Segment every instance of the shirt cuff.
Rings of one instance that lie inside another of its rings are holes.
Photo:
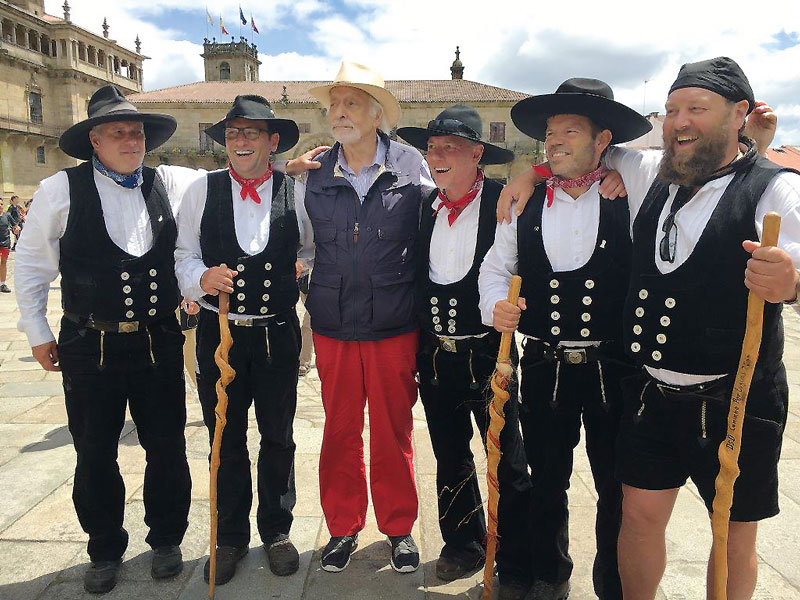
[[[55,340],[55,337],[45,317],[35,320],[35,321],[20,319],[17,325],[18,330],[25,333],[28,339],[30,346],[33,347],[47,343]]]
[[[203,290],[200,284],[201,278],[207,269],[207,267],[202,263],[191,269],[189,280],[194,283],[187,289],[182,289],[181,291],[184,297],[188,300],[196,302],[206,294]]]

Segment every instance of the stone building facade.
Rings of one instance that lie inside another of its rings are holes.
[[[128,99],[143,111],[171,114],[178,120],[178,129],[171,139],[147,158],[146,163],[152,165],[166,163],[198,168],[212,169],[224,166],[227,161],[224,147],[215,144],[202,130],[223,118],[237,94],[259,94],[269,101],[279,117],[292,119],[298,123],[301,134],[298,146],[278,158],[292,158],[316,146],[332,143],[325,109],[309,94],[308,89],[330,82],[316,81],[260,81],[248,79],[247,68],[257,66],[252,59],[257,57],[256,48],[242,40],[225,44],[204,40],[204,55],[206,68],[206,81],[130,95]],[[542,145],[519,132],[510,120],[510,108],[527,94],[463,79],[464,68],[457,51],[456,58],[451,67],[451,78],[440,80],[390,80],[386,82],[388,88],[400,102],[402,112],[399,126],[425,126],[443,109],[456,103],[467,104],[476,108],[483,119],[485,139],[515,152],[516,160],[510,165],[487,167],[487,176],[506,179],[525,168],[543,155]],[[220,77],[220,65],[223,61],[231,69],[225,73],[230,77]]]
[[[127,93],[142,92],[142,64],[145,57],[139,51],[138,36],[135,41],[136,51],[126,49],[109,37],[109,24],[103,21],[103,35],[97,35],[71,22],[68,0],[64,2],[62,17],[45,14],[43,0],[0,0],[0,193],[6,199],[14,193],[25,199],[30,198],[41,180],[66,167],[73,166],[78,163],[61,152],[57,147],[59,135],[72,124],[86,118],[89,97],[101,86],[111,82]]]

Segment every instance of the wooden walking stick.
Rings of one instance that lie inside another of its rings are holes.
[[[750,291],[748,297],[746,327],[740,359],[733,387],[728,416],[727,433],[719,447],[720,470],[715,482],[716,493],[713,501],[712,528],[713,537],[712,556],[714,571],[714,600],[727,600],[727,584],[728,574],[727,553],[730,512],[733,500],[733,489],[735,481],[740,472],[738,460],[741,447],[746,403],[749,390],[758,356],[762,335],[764,300]],[[781,218],[777,213],[771,212],[764,217],[761,240],[761,247],[776,246],[778,240]]]
[[[219,292],[219,314],[220,342],[214,354],[215,362],[220,372],[220,377],[216,383],[217,401],[215,409],[215,428],[211,451],[210,472],[210,487],[209,491],[211,524],[210,529],[209,586],[209,597],[214,599],[215,593],[218,515],[217,502],[217,480],[220,463],[220,453],[223,431],[226,424],[226,415],[228,403],[228,397],[225,389],[235,377],[235,371],[228,363],[229,351],[233,344],[228,320],[229,306],[230,301],[228,292]]]
[[[496,367],[491,379],[493,398],[489,407],[490,423],[487,434],[487,443],[488,522],[487,545],[484,572],[482,600],[489,600],[492,595],[492,589],[495,557],[498,543],[497,527],[498,523],[497,513],[499,500],[498,466],[501,457],[500,436],[505,423],[504,407],[511,394],[506,390],[514,371],[510,361],[510,351],[514,332],[502,332]],[[512,276],[507,300],[516,307],[521,287],[522,281],[520,276]]]

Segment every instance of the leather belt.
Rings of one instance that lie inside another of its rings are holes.
[[[85,317],[72,313],[65,312],[64,317],[72,322],[91,329],[104,332],[119,333],[134,333],[145,329],[146,323],[139,321],[108,322],[95,320],[93,317]]]
[[[426,331],[429,342],[447,352],[452,353],[464,352],[471,349],[484,345],[491,340],[491,333],[480,337],[476,337],[460,338],[456,339],[444,336],[439,336]]]
[[[600,346],[590,346],[574,348],[564,347],[554,347],[544,341],[527,338],[524,344],[526,352],[530,351],[529,348],[547,360],[561,363],[569,365],[577,365],[598,362],[602,357],[602,342]]]
[[[233,314],[229,312],[229,323],[231,326],[242,327],[267,327],[271,321],[278,317],[289,314],[285,312],[283,313],[278,313],[261,317],[232,318]],[[218,313],[215,311],[202,307],[202,310],[205,310],[217,317]]]

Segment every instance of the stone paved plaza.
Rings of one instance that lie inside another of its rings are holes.
[[[44,372],[34,361],[24,335],[16,330],[18,315],[14,294],[0,294],[0,600],[40,600],[83,598],[82,577],[88,563],[84,536],[72,508],[71,496],[75,456],[67,428],[60,374]],[[411,574],[396,574],[388,565],[389,549],[371,514],[352,563],[340,575],[321,571],[318,552],[329,538],[319,503],[317,468],[324,418],[316,370],[300,380],[298,410],[295,422],[297,490],[299,495],[291,537],[301,553],[300,573],[287,578],[273,577],[266,564],[266,555],[255,536],[234,580],[217,590],[218,599],[411,599],[479,598],[481,574],[448,585],[436,578],[433,570],[442,542],[437,525],[435,466],[421,403],[415,406],[414,450],[421,511],[413,534],[419,545],[424,567]],[[144,541],[142,492],[144,457],[129,417],[119,445],[119,461],[127,486],[126,526],[131,536],[117,587],[105,597],[112,599],[201,599],[208,596],[201,569],[208,553],[208,441],[196,395],[187,396],[188,418],[186,437],[193,482],[191,522],[182,547],[187,568],[176,580],[155,583],[149,576],[150,552]],[[794,402],[800,401],[800,317],[786,310],[787,358],[792,399],[781,464],[781,515],[762,524],[759,537],[760,579],[755,597],[762,600],[800,599],[800,412]],[[659,599],[704,599],[704,573],[711,537],[706,512],[694,489],[688,488],[681,491],[668,533],[669,564]],[[596,497],[582,444],[577,451],[570,495],[572,555],[576,564],[572,580],[572,600],[593,599],[590,576],[593,547],[593,507]],[[56,328],[60,312],[60,291],[55,283],[50,292],[49,319]],[[473,447],[481,473],[486,469],[479,443]],[[250,435],[251,456],[256,454],[257,435]]]

